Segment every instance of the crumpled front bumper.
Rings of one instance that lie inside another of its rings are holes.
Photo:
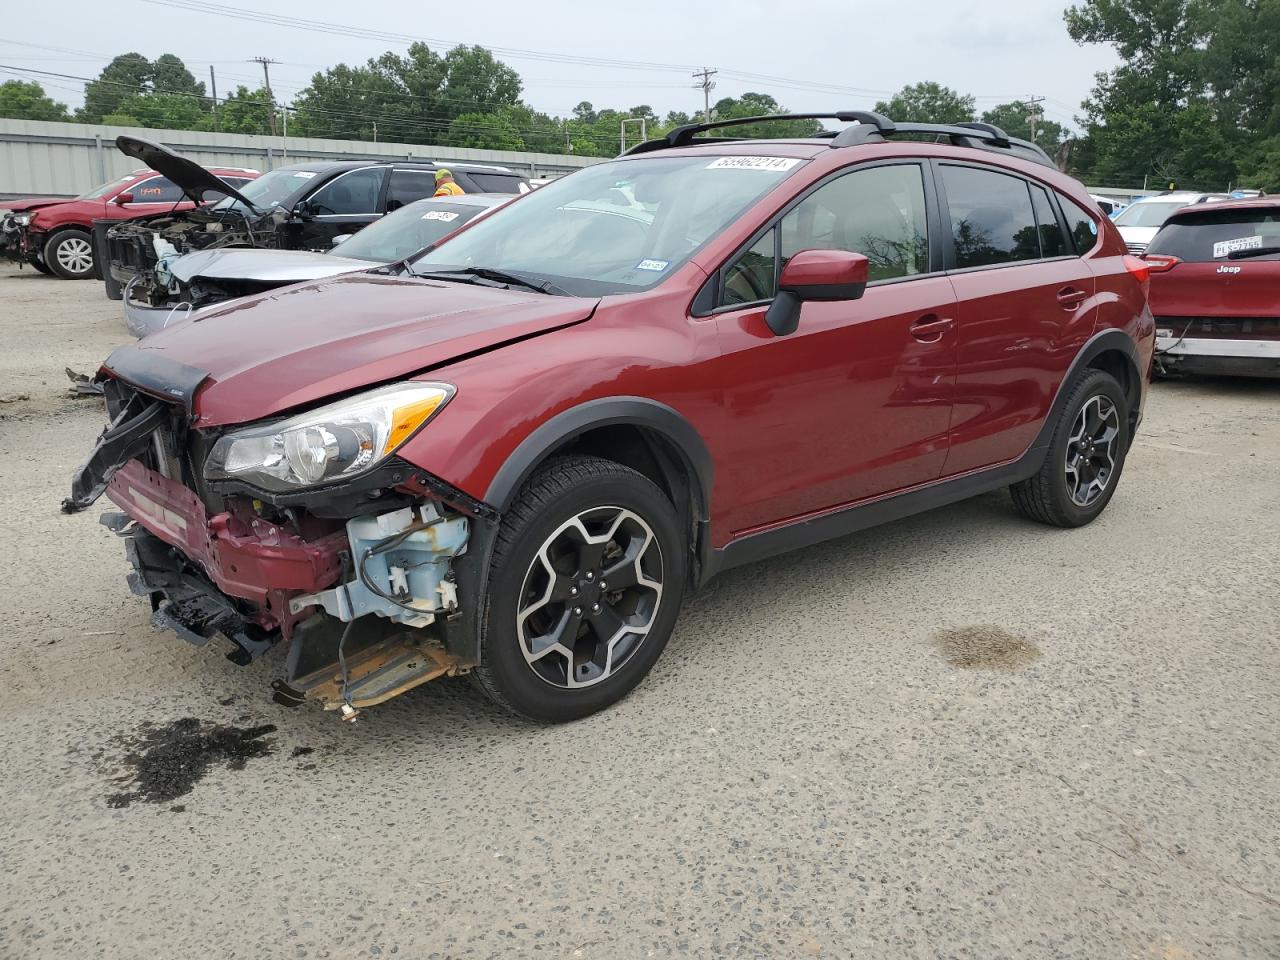
[[[243,614],[245,620],[266,631],[279,629],[287,639],[300,618],[290,613],[288,601],[294,595],[318,592],[333,585],[341,577],[341,555],[347,548],[347,539],[342,529],[313,541],[305,540],[259,517],[241,518],[228,512],[209,517],[202,501],[194,492],[132,460],[117,470],[107,485],[106,496],[124,511],[128,518],[159,540],[181,552],[190,567],[214,589],[244,603],[232,605]]]

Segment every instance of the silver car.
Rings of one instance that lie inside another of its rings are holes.
[[[419,200],[402,207],[356,233],[335,238],[333,251],[325,252],[230,247],[198,251],[170,258],[161,258],[154,271],[159,283],[146,285],[166,290],[161,303],[150,303],[136,297],[137,277],[125,288],[123,302],[128,332],[139,338],[160,329],[172,321],[228,300],[293,284],[344,274],[364,271],[411,258],[442,241],[468,222],[514,199],[510,194],[472,194]]]

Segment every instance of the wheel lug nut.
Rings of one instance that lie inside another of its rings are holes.
[[[598,613],[602,606],[598,603],[594,603],[591,608],[592,612]]]
[[[583,611],[581,607],[575,607],[573,611],[575,616],[581,616]]]
[[[600,580],[599,586],[602,591],[607,589],[607,584],[604,580]]]
[[[586,579],[589,581],[594,580],[594,576],[595,576],[593,572],[588,572],[586,575]]]
[[[577,596],[579,592],[578,587],[574,586],[570,588],[570,596]]]

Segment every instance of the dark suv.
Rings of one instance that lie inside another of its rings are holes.
[[[1068,528],[1093,521],[1113,497],[1146,397],[1155,332],[1145,293],[1147,272],[1077,182],[1059,173],[1039,149],[988,126],[897,125],[873,113],[824,115],[851,125],[820,139],[766,141],[694,137],[744,121],[691,125],[539,189],[458,231],[395,276],[353,275],[287,288],[212,310],[113,353],[100,371],[112,423],[75,479],[66,510],[82,509],[104,491],[120,510],[102,521],[127,541],[133,591],[151,600],[156,622],[199,644],[219,632],[234,641],[233,658],[246,663],[282,639],[289,651],[276,695],[287,703],[313,699],[348,716],[438,675],[470,673],[494,700],[525,716],[554,722],[583,716],[623,697],[651,668],[671,635],[683,598],[723,569],[1006,486],[1022,514]]]
[[[136,302],[159,307],[176,286],[166,266],[183,253],[214,248],[243,247],[328,251],[337,236],[350,234],[406,204],[435,194],[435,171],[446,166],[464,192],[514,194],[529,190],[527,177],[501,166],[372,159],[302,163],[276,168],[236,191],[221,187],[228,197],[205,207],[132,220],[124,224],[102,223],[95,225],[108,297],[121,299],[125,287],[134,282],[131,293]],[[142,160],[189,191],[214,190],[221,184],[211,183],[208,172],[162,145],[122,135],[116,145],[128,155]]]

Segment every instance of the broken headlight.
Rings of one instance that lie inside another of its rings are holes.
[[[240,430],[223,436],[215,444],[205,464],[205,477],[210,480],[237,479],[267,490],[280,491],[350,479],[383,461],[448,403],[455,390],[450,384],[408,382],[387,386],[265,426]]]
[[[28,226],[33,218],[33,214],[28,212],[18,213],[13,215],[13,224],[20,226]]]

